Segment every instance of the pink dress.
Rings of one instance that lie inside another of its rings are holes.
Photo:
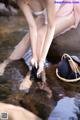
[[[56,3],[55,7],[56,5],[56,10],[57,14],[55,14],[59,17],[64,17],[70,15],[68,14],[73,14],[74,15],[75,23],[75,24],[71,26],[67,29],[61,33],[59,34],[61,34],[71,29],[72,28],[76,28],[78,25],[80,21],[80,0],[56,0],[55,3],[56,1],[55,5]],[[60,3],[63,2],[65,3]]]

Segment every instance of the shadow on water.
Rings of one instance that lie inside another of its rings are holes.
[[[49,99],[45,93],[46,92],[40,91],[39,93],[36,89],[35,84],[34,82],[33,86],[32,86],[30,94],[26,94],[25,92],[19,91],[19,87],[20,83],[28,71],[29,70],[27,65],[29,60],[30,60],[31,55],[31,51],[30,49],[26,55],[25,53],[24,59],[19,60],[14,62],[9,65],[8,66],[5,71],[4,76],[0,76],[0,101],[17,105],[19,105],[29,110],[38,115],[45,120],[47,119],[51,112],[52,111],[51,117],[57,117],[54,119],[50,118],[48,119],[50,120],[80,120],[80,117],[79,112],[77,115],[74,113],[74,108],[76,108],[80,109],[80,97],[77,97],[76,99],[77,94],[80,93],[80,82],[74,83],[66,83],[61,81],[57,78],[55,74],[56,64],[54,64],[46,63],[46,69],[47,81],[48,85],[52,92],[52,97],[50,98]],[[21,16],[17,16],[15,17],[10,17],[9,19],[2,17],[0,19],[0,62],[2,61],[9,56],[14,48],[14,47],[21,39],[23,35],[27,32],[26,27],[27,29],[24,18]],[[57,118],[59,115],[64,117],[63,115],[67,116],[66,117],[65,119],[61,118],[61,119],[58,117],[58,119]],[[74,117],[72,116],[76,117],[75,119],[72,118],[68,119],[69,116]],[[27,64],[24,63],[26,62]],[[78,119],[77,116],[78,114]],[[56,105],[57,103],[57,107]],[[53,115],[54,112],[54,116]],[[77,106],[79,107],[76,107]]]

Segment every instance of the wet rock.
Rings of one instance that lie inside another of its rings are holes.
[[[79,47],[80,43],[80,23],[77,29],[72,29],[69,31],[55,38],[52,43],[50,48],[48,56],[48,60],[49,60],[53,62],[56,62],[54,61],[58,62],[63,53],[68,53],[74,55],[80,56],[80,45]]]
[[[16,5],[16,0],[9,0],[11,1],[5,0],[7,1],[3,0],[0,0],[0,3],[2,3],[6,5],[6,6],[9,5],[10,5],[17,9],[19,8],[17,4]]]
[[[20,105],[27,109],[31,111],[37,115],[45,120],[47,119],[51,111],[52,107],[54,104],[55,103],[51,101],[53,100],[48,99],[45,94],[45,93],[41,91],[39,92],[36,91],[36,92],[32,94],[31,92],[29,95],[24,95],[24,99],[23,99],[20,101]]]
[[[4,16],[17,15],[18,14],[18,10],[11,6],[8,7],[10,7],[10,11],[9,9],[5,7],[4,3],[0,3],[0,15],[3,16]]]

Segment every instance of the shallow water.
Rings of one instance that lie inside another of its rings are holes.
[[[19,91],[19,87],[20,83],[26,74],[28,70],[28,68],[26,64],[30,60],[31,54],[31,50],[27,52],[29,53],[25,53],[24,60],[22,59],[14,62],[9,65],[8,66],[5,71],[4,76],[0,76],[0,101],[9,103],[22,106],[43,118],[43,120],[47,119],[53,108],[56,106],[57,102],[57,101],[61,100],[61,105],[65,104],[63,101],[63,97],[67,97],[71,98],[67,100],[67,106],[70,105],[70,99],[71,101],[75,97],[77,93],[80,93],[80,82],[72,83],[66,83],[61,81],[56,77],[55,72],[56,64],[46,63],[46,67],[47,81],[48,85],[52,92],[52,97],[50,98],[48,98],[46,93],[42,91],[36,90],[35,85],[35,83],[34,83],[30,93],[28,96],[25,92]],[[0,61],[2,61],[11,54],[11,53],[15,46],[21,39],[27,31],[28,30],[25,20],[22,16],[14,16],[16,17],[4,18],[6,17],[1,17],[0,20]],[[80,119],[79,114],[77,118],[78,119],[69,119],[72,120],[78,120]],[[69,110],[67,114],[71,115],[71,110],[69,113]],[[66,113],[67,111],[70,108],[66,108]],[[66,115],[65,118],[61,120],[66,120]],[[53,120],[59,120],[61,119],[57,119],[57,118]],[[78,102],[77,100],[76,105]],[[78,105],[79,107],[79,104]],[[59,108],[58,109],[59,111]]]

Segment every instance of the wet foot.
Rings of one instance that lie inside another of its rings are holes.
[[[19,90],[24,91],[27,93],[29,93],[30,88],[32,85],[32,81],[30,79],[30,73],[28,73],[26,77],[25,77],[20,85]]]
[[[52,96],[52,92],[50,88],[48,86],[46,82],[38,82],[38,89],[39,89],[47,93],[48,98],[51,98]]]

